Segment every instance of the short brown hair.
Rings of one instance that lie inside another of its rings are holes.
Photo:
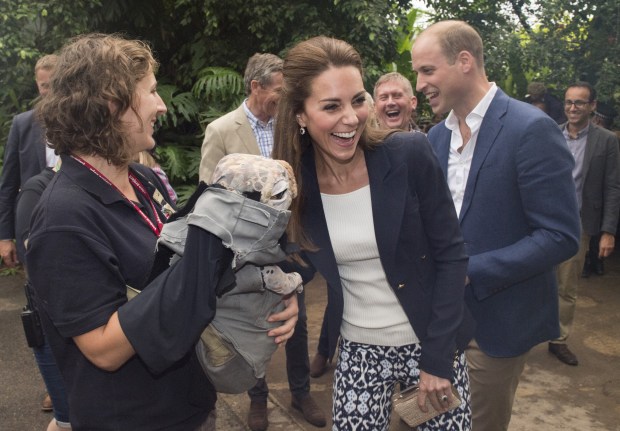
[[[278,72],[282,72],[283,64],[283,60],[274,54],[266,53],[255,53],[248,61],[244,74],[244,86],[246,96],[249,96],[251,92],[251,83],[254,79],[263,87],[264,87],[272,83],[272,74]]]
[[[54,70],[58,62],[58,55],[54,54],[49,54],[42,57],[36,62],[34,70],[36,76],[37,71],[42,69],[47,71]]]
[[[428,33],[434,35],[439,43],[443,53],[450,64],[454,64],[460,51],[466,51],[472,54],[480,68],[484,68],[483,42],[478,32],[471,26],[463,21],[451,20],[441,21],[432,25],[422,33]]]
[[[402,84],[405,92],[410,98],[414,96],[413,88],[411,83],[408,78],[398,72],[390,72],[383,75],[379,78],[375,84],[373,94],[376,99],[377,95],[377,89],[383,84],[387,82],[396,82]]]
[[[122,166],[131,162],[132,156],[127,134],[121,119],[123,113],[130,109],[136,112],[136,97],[135,92],[137,83],[151,72],[155,72],[158,65],[148,45],[142,41],[125,39],[119,35],[89,34],[71,39],[61,50],[55,72],[51,80],[49,94],[39,102],[36,109],[46,128],[46,136],[50,144],[57,154],[70,154],[75,153],[100,156],[113,165]]]

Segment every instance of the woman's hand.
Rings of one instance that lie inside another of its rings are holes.
[[[299,309],[298,308],[297,293],[293,293],[283,298],[286,308],[279,313],[275,313],[269,316],[268,321],[271,322],[283,321],[284,323],[280,326],[269,331],[267,335],[274,337],[277,344],[283,343],[293,335],[295,326],[297,322]]]
[[[419,384],[420,394],[418,398],[418,405],[422,411],[427,412],[426,399],[428,398],[433,407],[440,412],[446,412],[453,398],[450,381],[427,373],[421,370],[420,375]]]

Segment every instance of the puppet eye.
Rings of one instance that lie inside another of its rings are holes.
[[[283,198],[286,191],[283,191],[275,195],[272,195],[272,199],[274,199],[279,200]]]

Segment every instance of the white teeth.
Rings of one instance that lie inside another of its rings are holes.
[[[436,96],[439,93],[435,92],[430,92],[425,94],[428,99],[429,97],[429,99]]]
[[[336,136],[345,139],[349,139],[355,136],[356,132],[354,131],[346,133],[332,133]]]

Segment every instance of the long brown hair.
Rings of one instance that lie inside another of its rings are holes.
[[[46,136],[50,144],[57,154],[67,154],[76,153],[100,156],[113,165],[123,166],[132,161],[132,155],[127,135],[121,117],[129,108],[136,112],[137,99],[135,91],[137,83],[147,75],[157,69],[157,64],[148,45],[138,40],[127,40],[118,35],[89,34],[74,38],[65,45],[60,52],[55,72],[50,83],[50,92],[38,104],[36,109],[46,128]]]
[[[344,41],[323,36],[319,36],[299,43],[289,50],[284,60],[282,96],[279,102],[277,118],[274,134],[273,158],[287,161],[292,166],[298,185],[298,195],[291,205],[292,215],[288,225],[287,233],[289,241],[296,242],[303,250],[315,250],[316,248],[305,233],[301,221],[304,197],[301,173],[301,155],[313,144],[308,132],[301,136],[296,116],[304,111],[304,102],[311,96],[313,80],[328,69],[354,66],[363,77],[362,61],[360,55],[351,45]],[[358,143],[362,149],[371,149],[382,142],[389,133],[367,125]]]

